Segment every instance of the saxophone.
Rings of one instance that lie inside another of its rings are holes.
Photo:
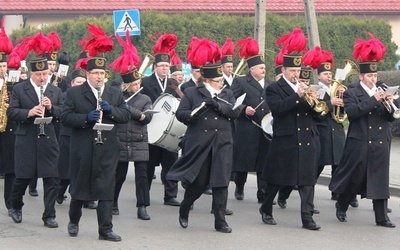
[[[2,85],[2,86],[0,90],[0,132],[4,132],[6,130],[7,122],[7,116],[6,112],[9,106],[9,103],[6,102],[7,92],[7,81],[6,77],[2,77],[4,78],[0,78],[0,85]]]

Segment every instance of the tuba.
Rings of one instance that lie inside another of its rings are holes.
[[[6,112],[9,106],[10,105],[6,102],[7,90],[7,79],[5,76],[4,78],[0,78],[0,82],[2,82],[2,86],[0,90],[0,132],[4,132],[6,130],[7,122],[8,119],[7,118]]]
[[[234,78],[241,75],[241,72],[245,69],[246,65],[246,59],[244,58],[243,57],[237,66],[234,72],[232,73]]]
[[[335,97],[342,99],[343,99],[343,89],[347,90],[346,86],[342,84],[342,80],[333,79],[331,89],[330,95],[331,99]],[[347,115],[344,111],[344,107],[342,106],[333,106],[331,114],[332,115],[332,119],[336,121],[337,123],[341,123],[347,119]],[[346,60],[344,69],[346,73],[345,78],[346,79],[350,76],[354,74],[358,74],[359,70],[356,64],[350,60]]]
[[[140,75],[143,75],[146,70],[151,66],[149,65],[152,65],[155,59],[153,56],[147,53],[146,53],[141,65],[138,71]]]

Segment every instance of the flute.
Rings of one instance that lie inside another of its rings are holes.
[[[137,91],[131,96],[125,100],[126,103],[130,101],[128,100],[130,100],[140,92],[143,88],[142,86],[138,91]]]

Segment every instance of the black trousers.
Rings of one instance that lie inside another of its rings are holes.
[[[4,179],[4,199],[7,210],[12,208],[12,202],[11,198],[14,184],[15,180],[15,174],[13,173],[11,174],[5,174]]]
[[[32,178],[29,184],[29,190],[32,191],[37,189],[37,182],[38,178],[36,177],[34,178]]]
[[[147,161],[134,161],[135,171],[135,176],[136,198],[137,202],[136,203],[136,207],[149,206],[150,204],[149,186],[147,172]],[[116,184],[114,198],[114,206],[117,206],[119,195],[123,184],[126,179],[128,168],[129,162],[118,162],[116,173]]]
[[[374,199],[372,200],[373,204],[373,207],[375,215],[375,221],[376,223],[381,222],[387,220],[389,220],[387,213],[387,199]],[[349,192],[339,194],[338,203],[342,211],[347,211],[350,203],[352,199],[357,195]]]
[[[161,179],[164,186],[164,200],[177,197],[178,189],[177,182],[166,180],[166,176],[171,167],[178,158],[178,154],[167,150],[163,148],[149,144],[149,154],[150,159],[148,163],[147,170],[147,176],[149,185],[149,189],[151,188],[151,184],[153,179],[153,176],[155,171],[155,167],[161,163],[162,168],[161,173]]]
[[[59,180],[58,197],[63,198],[64,195],[67,189],[70,184],[70,179],[61,179]]]
[[[294,188],[293,186],[284,186],[279,190],[278,199],[279,201],[283,201],[289,198],[289,197],[291,193]]]
[[[43,178],[44,194],[44,205],[45,209],[42,218],[44,220],[50,218],[55,218],[56,216],[55,205],[55,201],[57,197],[58,193],[58,183],[57,178],[53,177]],[[16,178],[15,181],[13,190],[12,195],[12,208],[16,210],[21,210],[24,204],[23,201],[23,197],[28,186],[32,179],[30,178]]]
[[[262,175],[261,172],[257,172],[257,196],[258,200],[264,200],[266,182],[262,179]],[[243,190],[246,182],[247,180],[248,172],[235,172],[235,183],[238,189],[239,189]]]
[[[112,211],[113,201],[109,200],[99,200],[98,202],[96,211],[97,211],[98,229],[99,235],[103,235],[112,231]],[[83,200],[78,200],[72,199],[70,203],[69,211],[69,215],[70,221],[71,222],[75,224],[79,224],[80,219],[82,215],[82,207],[85,201]]]
[[[314,190],[314,186],[299,186],[298,189],[301,200],[301,216],[303,221],[306,220],[312,219],[313,211]],[[271,183],[267,183],[265,194],[265,199],[261,207],[261,210],[268,215],[272,216],[273,206],[273,201],[278,191],[283,188],[288,186],[275,185]]]
[[[187,185],[184,195],[184,198],[181,204],[179,213],[181,218],[188,218],[191,205],[202,195],[206,187],[209,183],[210,174],[211,166],[211,153],[210,153],[204,163],[198,175],[193,183]],[[225,212],[227,204],[228,192],[228,187],[212,187],[212,195],[213,199],[212,204],[212,208],[214,211],[214,215],[215,221],[214,225],[215,229],[217,229],[228,225],[225,219]]]

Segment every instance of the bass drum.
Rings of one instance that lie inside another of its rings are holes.
[[[273,135],[273,117],[271,113],[271,112],[267,114],[263,117],[263,118],[261,122],[261,126],[264,132],[264,134],[268,140],[271,140]]]
[[[178,152],[180,149],[179,144],[183,135],[185,134],[187,127],[176,119],[175,114],[180,102],[180,100],[176,98],[169,94],[162,94],[153,104],[153,109],[160,112],[154,113],[151,122],[147,125],[148,129],[148,141],[149,143],[166,149],[172,152]]]

